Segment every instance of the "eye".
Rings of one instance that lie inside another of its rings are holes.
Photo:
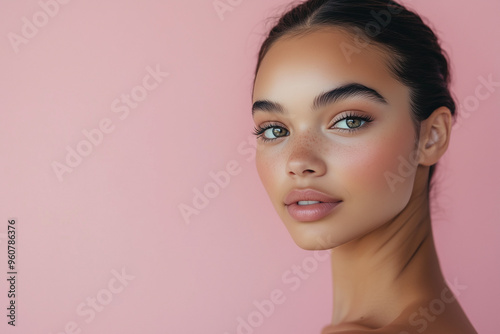
[[[263,127],[259,126],[255,128],[253,134],[264,141],[270,141],[278,139],[278,138],[287,136],[289,133],[289,131],[283,127],[278,124],[274,123],[271,123]]]
[[[370,116],[361,115],[357,115],[353,113],[349,113],[342,117],[340,120],[336,121],[334,125],[335,125],[334,129],[338,129],[344,131],[353,132],[351,131],[356,131],[364,126],[368,123],[372,121],[374,119]],[[338,126],[339,124],[343,126]]]
[[[351,112],[342,116],[341,119],[337,120],[332,128],[333,129],[350,132],[354,132],[363,127],[374,119],[370,116],[359,114],[359,115],[353,112]],[[271,141],[290,135],[289,131],[284,127],[277,123],[269,123],[268,125],[255,127],[253,134],[265,142]]]

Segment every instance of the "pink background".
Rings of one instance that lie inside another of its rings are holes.
[[[0,333],[193,333],[236,334],[239,317],[253,320],[252,333],[318,333],[330,320],[332,298],[329,261],[319,261],[294,244],[271,205],[255,171],[252,146],[251,85],[257,50],[266,29],[265,18],[279,14],[289,0],[230,1],[232,10],[219,17],[211,0],[181,1],[72,1],[52,8],[53,17],[42,14],[39,1],[2,1],[0,17],[0,74],[0,155],[1,216],[0,225]],[[445,277],[463,287],[458,298],[480,334],[497,333],[500,292],[500,242],[500,161],[499,156],[500,90],[497,86],[487,99],[473,100],[480,76],[500,82],[500,28],[498,24],[499,0],[464,2],[450,0],[404,1],[432,22],[452,57],[454,76],[453,90],[460,104],[480,101],[453,130],[450,148],[441,163],[433,222],[436,242]],[[7,325],[7,219],[16,218],[17,234],[17,329]],[[68,147],[76,150],[77,146],[90,152],[70,173],[65,173],[60,182],[52,166],[55,161],[64,165]],[[191,205],[196,191],[207,186],[214,196],[186,222],[180,214],[179,205]],[[82,131],[95,129],[106,118],[113,130],[89,148]],[[236,170],[225,187],[213,188],[210,173],[223,171],[231,161]],[[282,292],[281,302],[260,319],[255,305],[271,297],[272,291]],[[15,48],[8,37],[22,36],[23,17],[32,22],[36,19],[40,27]],[[316,264],[306,278],[292,278],[291,267],[305,262]],[[122,95],[133,92],[140,101],[124,118],[124,104],[118,101]],[[151,91],[140,87],[149,67],[170,75],[146,82]],[[112,277],[123,270],[130,277],[123,284]],[[88,306],[93,297],[98,299],[99,313]]]

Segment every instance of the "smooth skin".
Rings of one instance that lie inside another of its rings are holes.
[[[282,37],[274,44],[263,59],[255,80],[253,102],[266,101],[281,105],[282,112],[269,108],[254,108],[253,118],[256,128],[268,128],[257,139],[256,166],[261,180],[274,207],[297,245],[305,249],[330,249],[334,292],[332,324],[324,333],[437,333],[476,333],[443,277],[433,241],[427,187],[429,167],[438,162],[447,149],[451,135],[452,115],[447,107],[437,108],[428,119],[422,122],[418,137],[411,116],[409,88],[399,82],[389,69],[390,53],[373,43],[348,57],[339,45],[356,45],[352,33],[333,27],[324,27],[301,34]],[[286,209],[284,198],[293,189],[316,189],[342,201],[328,216],[314,222],[301,222],[292,218]],[[362,94],[341,98],[317,109],[312,108],[316,95],[353,82],[373,89],[385,99],[386,103]],[[368,116],[372,121],[363,121],[357,116]]]

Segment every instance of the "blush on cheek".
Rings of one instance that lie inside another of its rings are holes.
[[[366,144],[355,147],[351,147],[342,152],[341,158],[334,163],[337,167],[338,175],[350,193],[358,192],[365,193],[369,192],[376,196],[382,196],[385,194],[395,192],[388,182],[387,175],[394,175],[399,176],[401,160],[406,156],[410,156],[413,144],[406,138],[397,138],[393,137],[387,140],[377,139],[371,140],[371,144]],[[397,184],[401,188],[405,187],[413,178],[406,174],[401,177],[405,180]]]

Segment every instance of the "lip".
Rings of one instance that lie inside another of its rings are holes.
[[[287,195],[284,201],[288,212],[295,220],[306,222],[315,221],[323,218],[332,212],[342,201],[317,190],[308,188],[310,189],[294,189]],[[306,205],[298,205],[298,201],[318,201],[322,203]]]
[[[305,189],[294,189],[290,192],[289,192],[284,201],[285,205],[290,205],[299,201],[318,201],[327,203],[331,203],[340,202],[340,199],[336,199],[324,193],[317,190],[310,188]]]

